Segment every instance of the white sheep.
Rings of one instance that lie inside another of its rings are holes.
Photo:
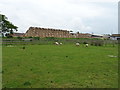
[[[15,47],[13,45],[9,45],[6,47]]]
[[[81,44],[77,43],[76,42],[76,46],[79,46]]]
[[[55,42],[55,45],[59,45],[59,43],[57,42]]]
[[[62,45],[62,43],[58,43],[61,45]]]
[[[90,46],[88,45],[90,44],[85,44],[86,47]]]

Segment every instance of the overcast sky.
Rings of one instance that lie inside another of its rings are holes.
[[[0,0],[0,13],[1,13],[7,16],[9,20],[10,21],[15,25],[19,27],[18,30],[18,32],[26,32],[30,26],[35,27],[53,28],[60,29],[64,29],[71,30],[75,32],[80,31],[78,32],[85,33],[92,33],[92,32],[96,34],[105,34],[118,33],[118,0]]]

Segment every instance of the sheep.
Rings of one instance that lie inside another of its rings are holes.
[[[62,43],[58,43],[61,45],[62,45]]]
[[[6,46],[9,47],[13,47],[15,46],[9,45]]]
[[[55,45],[59,45],[59,43],[57,42],[55,42]]]
[[[64,43],[54,42],[55,45],[62,45]]]
[[[79,46],[81,44],[77,43],[76,42],[76,46]]]
[[[90,44],[85,44],[86,47],[90,46],[88,45]]]

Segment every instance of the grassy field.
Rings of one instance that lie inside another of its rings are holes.
[[[96,46],[91,46],[87,48],[83,46],[75,47],[77,46],[71,45],[64,45],[60,46],[50,45],[26,45],[25,47],[27,48],[23,49],[22,50],[22,46],[17,46],[11,47],[3,46],[3,72],[2,70],[3,76],[3,87],[16,88],[117,88],[118,86],[118,57],[114,57],[114,56],[118,56],[117,47],[107,46],[100,46],[102,47]],[[110,56],[113,55],[113,57]]]

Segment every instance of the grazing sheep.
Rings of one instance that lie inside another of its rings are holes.
[[[62,45],[62,43],[58,43],[61,45]]]
[[[90,45],[86,44],[84,45],[87,47]]]
[[[77,43],[76,42],[76,46],[79,46],[81,44]]]
[[[12,45],[7,45],[7,47],[15,47]]]
[[[59,43],[57,42],[55,42],[55,45],[59,45]]]

